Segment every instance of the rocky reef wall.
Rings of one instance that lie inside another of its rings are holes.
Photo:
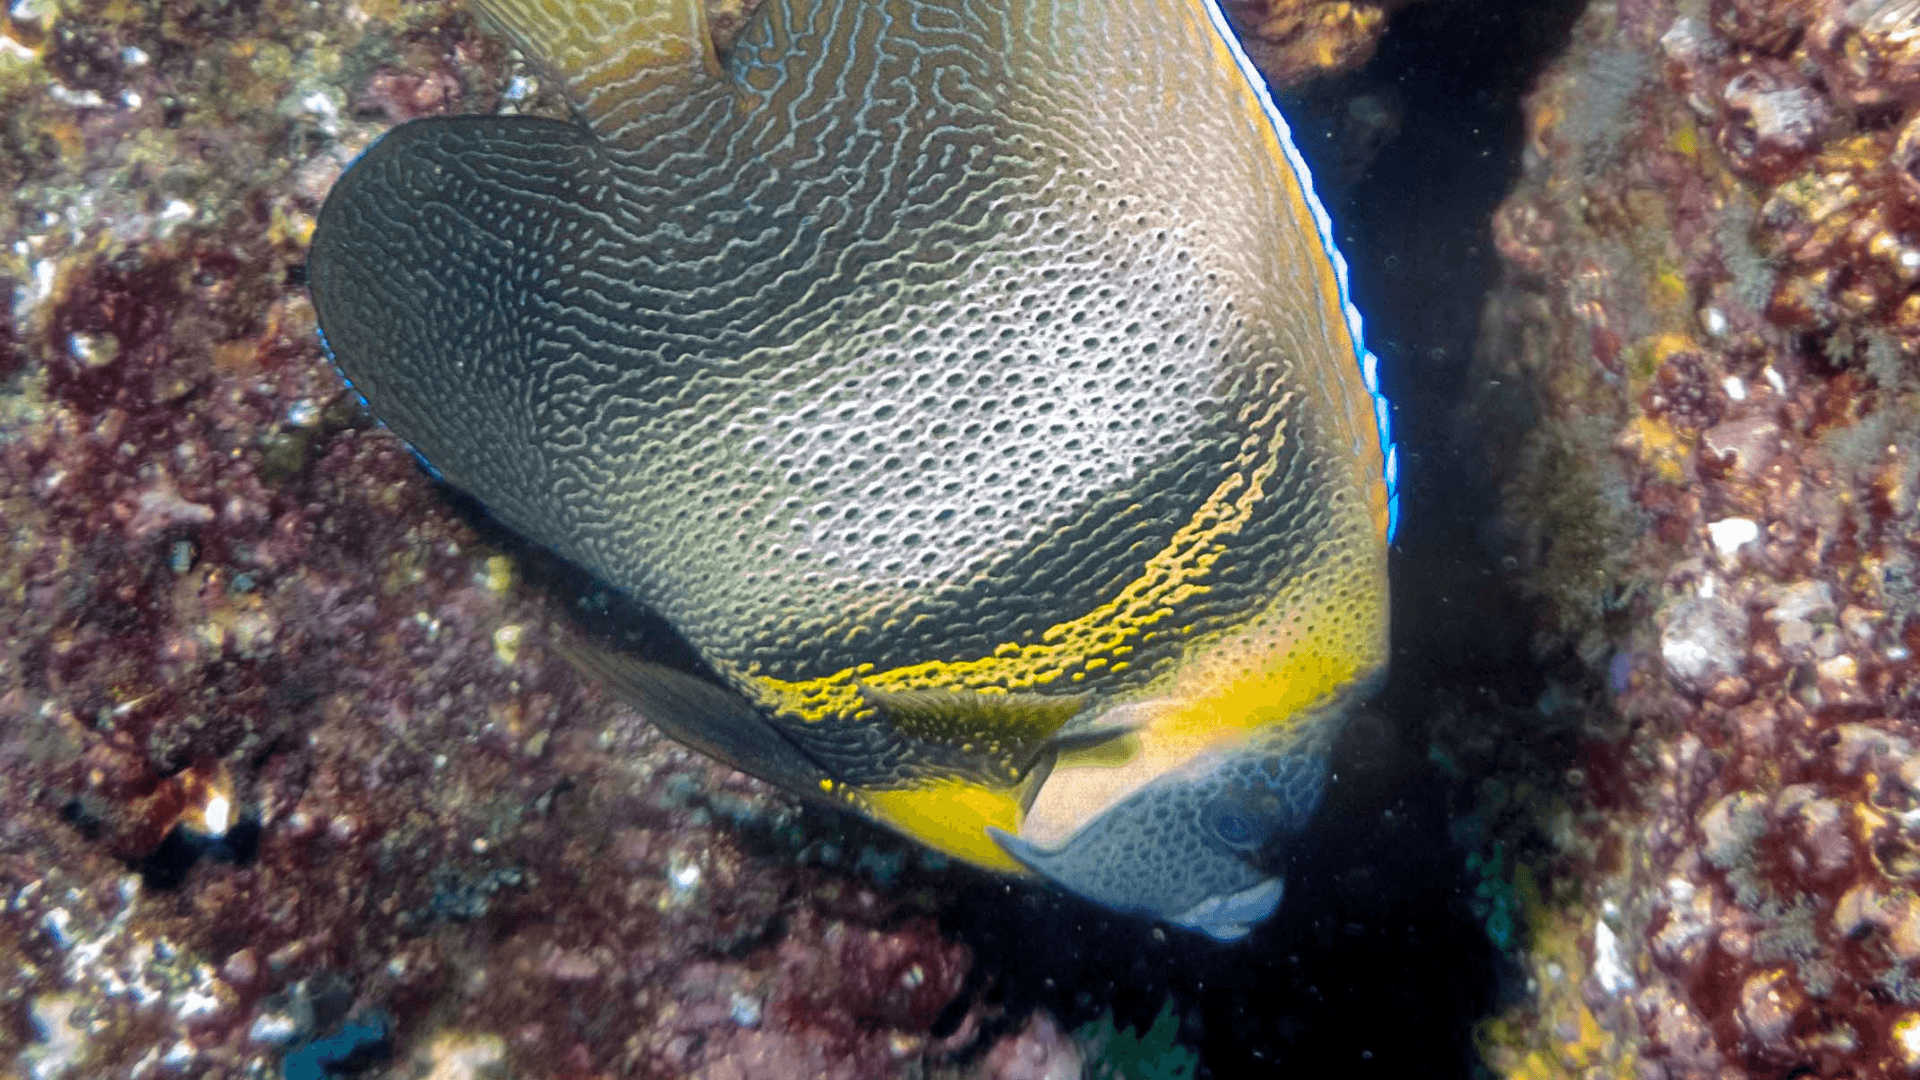
[[[1518,929],[1526,1000],[1483,1027],[1486,1058],[1505,1076],[1908,1076],[1920,1067],[1920,629],[1920,459],[1920,8],[1881,0],[1596,0],[1528,99],[1523,176],[1492,221],[1505,278],[1487,305],[1470,424],[1497,435],[1504,551],[1516,581],[1535,603],[1539,655],[1577,658],[1575,749],[1540,824],[1549,852],[1527,870]]]

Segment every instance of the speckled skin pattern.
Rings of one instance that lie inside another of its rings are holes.
[[[391,428],[504,521],[650,604],[842,780],[901,784],[929,751],[808,730],[870,712],[854,687],[1117,694],[1145,686],[1213,638],[1262,622],[1353,679],[1380,666],[1385,650],[1384,465],[1373,410],[1321,236],[1254,103],[1197,4],[891,5],[862,2],[762,8],[714,85],[676,99],[656,91],[599,138],[573,125],[490,119],[422,122],[383,139],[331,196],[315,237],[311,279],[322,328],[343,370]]]
[[[0,111],[9,125],[0,167],[0,278],[0,511],[0,1074],[80,1077],[133,1075],[136,1067],[216,1080],[277,1075],[283,1055],[355,1010],[383,1010],[392,1022],[389,1074],[544,1078],[953,1075],[947,1054],[1003,1034],[960,991],[970,957],[924,915],[970,900],[959,875],[911,869],[885,882],[850,865],[865,842],[797,831],[790,806],[767,788],[676,747],[582,681],[541,643],[571,634],[563,603],[437,493],[400,443],[359,411],[320,352],[300,270],[320,201],[346,164],[394,124],[426,114],[561,110],[555,98],[454,3],[155,3],[13,4],[0,24]],[[215,791],[259,831],[241,857],[184,858],[162,840],[178,825],[202,824]],[[934,1016],[957,997],[966,1015],[946,1042],[929,1035]],[[1024,1045],[1011,1040],[978,1074],[999,1075]]]
[[[1247,836],[1292,837],[1320,797],[1322,768],[1287,763],[1287,753],[1321,755],[1346,706],[1375,687],[1388,650],[1386,543],[1395,509],[1395,458],[1340,260],[1286,131],[1208,0],[853,0],[824,4],[774,2],[759,8],[718,70],[639,62],[638,75],[607,82],[590,54],[553,62],[575,80],[578,123],[489,118],[419,121],[384,138],[340,180],[317,221],[309,278],[327,347],[376,415],[499,519],[658,612],[751,708],[710,701],[662,721],[703,727],[692,743],[809,797],[825,794],[950,854],[999,871],[1039,874],[1100,903],[1226,938],[1241,938],[1280,898],[1279,870]],[[976,723],[921,723],[881,698],[930,691],[978,701],[1069,700],[1087,724],[1141,705],[1124,767],[1055,755],[983,707]],[[530,49],[575,42],[563,25],[515,31]]]
[[[1550,849],[1524,880],[1523,956],[1533,994],[1482,1032],[1489,1062],[1507,1077],[1910,1076],[1920,1065],[1920,665],[1920,509],[1920,173],[1920,40],[1911,3],[1717,0],[1592,4],[1530,100],[1526,173],[1492,224],[1509,273],[1487,312],[1486,376],[1511,391],[1482,401],[1478,423],[1529,415],[1535,424],[1503,467],[1510,552],[1522,581],[1540,600],[1542,653],[1580,659],[1592,679],[1541,712],[1580,717],[1573,768],[1534,788]]]

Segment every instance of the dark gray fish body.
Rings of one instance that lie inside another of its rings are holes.
[[[340,181],[323,212],[309,265],[321,325],[338,363],[380,418],[502,520],[660,610],[728,682],[740,705],[643,691],[692,742],[794,788],[814,787],[944,849],[997,869],[1032,868],[1122,909],[1126,898],[1053,866],[1084,833],[1084,850],[1125,851],[1141,801],[1234,789],[1252,835],[1295,830],[1317,800],[1325,719],[1374,680],[1386,657],[1385,545],[1393,499],[1372,388],[1335,260],[1283,133],[1209,1],[769,0],[722,69],[637,60],[569,63],[571,45],[548,47],[545,62],[573,75],[584,123],[492,117],[418,121],[387,135]],[[1203,893],[1279,894],[1230,842],[1203,890],[1163,889],[1134,907],[1178,922]],[[524,40],[568,32],[514,22],[533,8],[500,0],[489,7]],[[735,752],[728,731],[757,724],[771,729]],[[1244,933],[1244,911],[1211,927]]]

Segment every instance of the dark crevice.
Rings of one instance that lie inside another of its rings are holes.
[[[1580,4],[1428,0],[1397,14],[1375,60],[1358,72],[1308,86],[1282,103],[1333,219],[1371,348],[1380,356],[1401,453],[1403,517],[1394,550],[1393,670],[1387,688],[1341,740],[1326,806],[1289,855],[1287,896],[1278,915],[1242,943],[1226,945],[1122,918],[1043,889],[981,881],[982,897],[949,904],[948,927],[976,950],[976,985],[1016,1017],[1043,1004],[1070,1029],[1111,1012],[1117,1022],[1143,1031],[1171,995],[1186,1044],[1201,1050],[1201,1076],[1295,1075],[1469,1077],[1477,1070],[1472,1031],[1499,1001],[1501,962],[1469,900],[1475,884],[1449,826],[1461,792],[1429,760],[1430,733],[1444,711],[1528,708],[1548,683],[1528,645],[1528,610],[1504,579],[1490,541],[1495,503],[1482,446],[1465,445],[1458,421],[1486,293],[1499,278],[1489,219],[1519,173],[1523,96],[1537,73],[1564,45]]]

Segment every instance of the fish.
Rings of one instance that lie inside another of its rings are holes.
[[[307,276],[325,350],[374,416],[491,515],[658,613],[694,648],[705,672],[589,646],[564,650],[674,738],[802,797],[847,809],[987,871],[1042,880],[1110,909],[1233,942],[1280,906],[1287,850],[1323,799],[1332,739],[1385,677],[1389,626],[1387,551],[1398,517],[1398,460],[1387,407],[1328,221],[1285,124],[1214,0],[765,0],[723,57],[697,0],[476,0],[478,10],[566,92],[570,117],[460,116],[410,120],[373,143],[331,188],[312,237]]]

